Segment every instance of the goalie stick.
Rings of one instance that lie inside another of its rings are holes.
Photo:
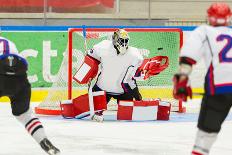
[[[91,119],[93,117],[95,113],[94,112],[94,108],[93,93],[92,92],[93,84],[91,79],[88,85],[88,91],[89,103],[90,117]]]
[[[91,79],[88,85],[88,91],[89,105],[90,119],[94,116],[95,112],[94,114],[94,108],[93,97],[92,90],[93,86],[92,81]],[[87,48],[88,50],[87,45],[87,40],[86,27],[87,26],[83,25],[83,31],[84,43],[85,55],[87,55]]]

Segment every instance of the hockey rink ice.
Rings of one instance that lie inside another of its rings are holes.
[[[111,113],[106,113],[105,122],[101,123],[94,122],[87,120],[64,119],[60,116],[55,117],[39,116],[40,119],[44,126],[49,138],[61,151],[61,155],[189,155],[193,144],[196,131],[196,127],[199,105],[199,100],[192,100],[187,105],[187,113],[183,114],[171,113],[170,121],[159,121],[137,122],[115,121],[116,116]],[[29,135],[21,124],[11,115],[10,106],[8,103],[0,103],[0,155],[47,155],[40,147]],[[210,155],[232,155],[232,114],[230,113],[222,128],[222,132],[220,133],[217,141],[214,145]],[[32,106],[37,105],[32,102]]]

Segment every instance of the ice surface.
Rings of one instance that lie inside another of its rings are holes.
[[[170,121],[131,122],[121,121],[115,121],[116,116],[111,113],[106,113],[105,117],[106,121],[103,123],[98,123],[87,120],[82,120],[64,119],[61,117],[55,117],[39,116],[40,119],[44,126],[48,136],[55,145],[62,151],[62,155],[189,155],[193,144],[196,131],[196,126],[198,114],[199,100],[195,100],[190,103],[186,104],[188,110],[186,114],[182,114],[172,113]],[[10,105],[5,103],[0,103],[0,155],[46,155],[40,148],[38,144],[29,136],[24,128],[11,114]],[[232,115],[230,114],[224,124],[221,132],[216,143],[211,151],[211,155],[232,155]]]

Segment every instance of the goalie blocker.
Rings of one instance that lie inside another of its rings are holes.
[[[97,75],[98,71],[98,66],[100,63],[99,61],[88,55],[86,55],[83,64],[81,66],[78,70],[73,77],[74,80],[81,84],[86,84]]]

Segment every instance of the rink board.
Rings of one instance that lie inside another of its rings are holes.
[[[142,93],[143,98],[170,98],[171,95],[172,97],[172,90],[170,87],[169,89],[165,88],[162,89],[160,88],[156,89],[140,89],[141,95]],[[48,89],[33,89],[32,92],[31,101],[34,102],[41,102],[48,94]],[[192,97],[196,98],[200,98],[201,97],[201,93],[203,93],[203,89],[199,88],[195,88],[194,87],[193,92],[198,92]],[[74,96],[78,96],[82,94],[87,93],[87,90],[78,90],[74,92]],[[9,102],[9,99],[6,97],[2,97],[1,99],[0,97],[0,102]],[[200,94],[197,94],[198,93]]]

